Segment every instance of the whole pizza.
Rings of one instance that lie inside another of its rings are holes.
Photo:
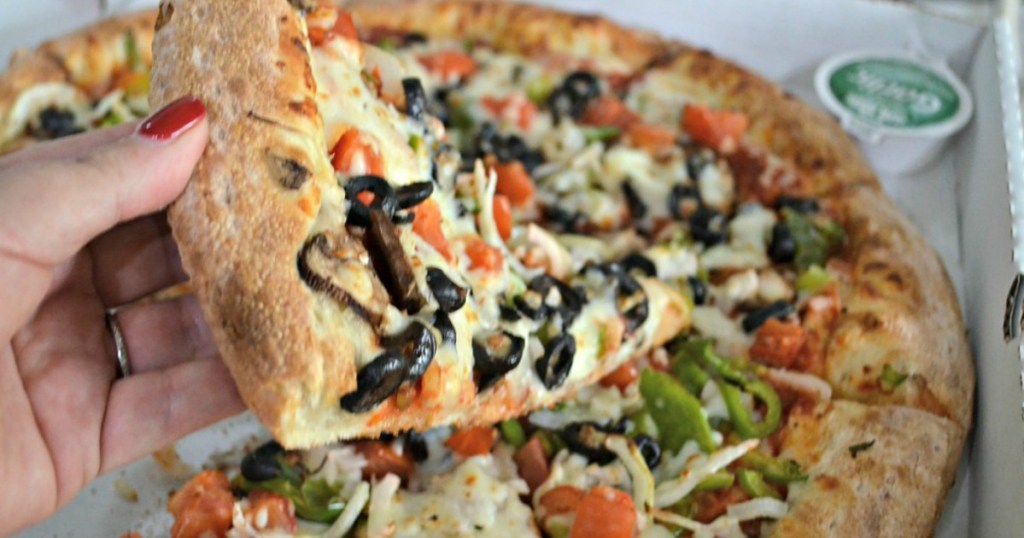
[[[0,82],[0,148],[7,152],[43,140],[133,120],[188,94],[207,104],[211,141],[187,188],[168,213],[191,284],[242,396],[273,437],[232,466],[202,471],[171,496],[172,536],[527,536],[620,538],[678,536],[927,536],[933,534],[972,423],[974,374],[958,303],[940,259],[884,193],[857,148],[834,121],[741,67],[703,51],[599,18],[516,3],[448,0],[333,4],[311,0],[165,0],[157,12],[111,21],[17,56]]]

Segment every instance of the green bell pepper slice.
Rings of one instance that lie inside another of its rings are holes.
[[[700,482],[694,488],[695,492],[717,491],[729,488],[735,483],[736,477],[731,472],[725,471],[719,471],[709,475]]]
[[[757,471],[746,469],[742,469],[737,472],[737,479],[742,490],[753,498],[768,497],[775,499],[780,499],[780,495],[765,482],[762,474]]]
[[[736,433],[746,439],[756,438],[763,439],[772,434],[780,426],[782,411],[781,401],[775,390],[766,382],[759,380],[744,383],[743,390],[726,381],[717,382],[718,387],[722,394],[732,423]],[[743,403],[741,397],[744,390],[764,403],[766,407],[766,413],[761,421],[756,421],[751,412]]]
[[[778,484],[786,484],[804,481],[809,477],[803,472],[798,463],[790,459],[773,457],[757,450],[753,450],[741,457],[739,461],[742,467],[758,471],[767,481]]]
[[[499,429],[503,439],[507,443],[517,449],[523,446],[527,441],[525,432],[518,420],[512,419],[499,422]]]
[[[329,524],[336,520],[345,507],[346,502],[338,497],[340,488],[331,486],[323,479],[307,480],[298,486],[283,476],[268,480],[256,482],[250,482],[240,475],[236,479],[236,486],[247,493],[257,490],[268,491],[282,496],[292,501],[297,516],[305,520]]]
[[[711,452],[717,446],[712,436],[712,429],[703,411],[700,401],[670,375],[645,368],[641,374],[640,383],[640,391],[646,407],[658,429],[662,448],[672,452],[678,451],[686,441],[693,439],[703,452]]]
[[[782,210],[783,220],[789,229],[796,247],[794,263],[798,270],[803,271],[814,265],[823,266],[832,252],[842,243],[845,233],[841,226],[831,221],[819,226],[814,220],[791,209],[787,208]]]

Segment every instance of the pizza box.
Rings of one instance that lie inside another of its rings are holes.
[[[921,1],[912,4],[867,2],[858,0],[748,2],[743,0],[692,0],[688,2],[588,0],[538,0],[542,3],[570,10],[601,13],[627,25],[644,28],[703,47],[752,69],[815,105],[821,105],[814,91],[815,69],[830,56],[864,49],[919,53],[945,64],[965,82],[975,102],[972,120],[934,159],[901,167],[913,171],[879,173],[883,185],[939,252],[952,278],[965,313],[976,359],[979,383],[975,426],[937,533],[940,537],[1019,535],[1024,525],[1024,511],[1018,505],[1024,497],[1024,404],[1022,365],[1024,339],[1003,339],[1004,307],[1013,277],[1024,272],[1024,152],[1020,116],[1019,2]],[[149,537],[165,536],[173,521],[163,508],[168,494],[192,470],[209,463],[241,458],[241,448],[267,436],[252,417],[244,414],[195,433],[176,444],[179,476],[172,476],[149,457],[98,479],[60,512],[19,536],[116,536],[130,529]],[[37,0],[31,3],[0,2],[0,58],[6,58],[16,47],[27,46],[91,22],[106,14],[125,13],[157,4],[155,0]],[[1013,196],[1018,233],[1013,235],[1009,191]]]

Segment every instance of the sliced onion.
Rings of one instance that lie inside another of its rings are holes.
[[[537,225],[531,223],[527,225],[526,241],[542,251],[547,265],[547,272],[556,278],[563,279],[568,275],[572,267],[572,258],[568,251],[555,239],[553,235]]]
[[[348,500],[342,512],[335,521],[325,532],[321,534],[321,538],[341,538],[347,534],[354,524],[361,513],[369,498],[370,487],[368,482],[363,481],[357,487],[353,494]]]
[[[617,456],[630,475],[632,484],[634,505],[638,514],[638,521],[648,522],[648,511],[653,508],[655,483],[652,475],[642,455],[634,443],[623,436],[614,435],[608,437],[605,442],[605,447]]]
[[[392,505],[392,501],[401,484],[400,478],[393,474],[389,473],[382,479],[373,485],[370,495],[367,525],[367,536],[385,536],[391,519],[388,512]]]
[[[751,439],[742,442],[737,445],[722,448],[705,457],[697,458],[689,463],[678,478],[664,482],[657,487],[655,494],[655,506],[662,508],[673,505],[687,495],[705,478],[730,464],[758,446],[759,440]]]
[[[827,382],[813,375],[783,369],[773,368],[766,368],[764,376],[769,382],[812,396],[819,401],[829,401],[832,397],[832,388]]]
[[[786,502],[769,497],[761,497],[740,503],[728,506],[727,511],[727,516],[733,518],[738,521],[744,521],[761,518],[778,519],[786,515],[788,511],[788,506]]]
[[[697,521],[666,510],[654,509],[650,512],[655,520],[679,527],[688,530],[696,532],[706,528],[704,524]]]
[[[395,56],[373,45],[364,44],[364,68],[371,73],[379,73],[382,97],[387,101],[398,106],[404,107],[404,90],[401,82],[404,77],[404,71],[401,64]]]

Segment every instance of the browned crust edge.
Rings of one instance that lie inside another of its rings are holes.
[[[808,482],[792,486],[789,496],[790,512],[774,525],[771,536],[800,537],[827,536],[894,537],[932,535],[942,512],[942,502],[955,474],[965,432],[951,421],[921,410],[903,406],[867,405],[850,401],[835,401],[793,413],[789,418],[781,455],[795,459],[811,476]]]
[[[46,41],[35,48],[18,50],[12,55],[8,68],[0,77],[0,126],[6,126],[10,113],[21,94],[36,85],[47,83],[68,83],[82,88],[91,93],[94,98],[108,87],[112,76],[125,68],[127,61],[124,44],[125,35],[130,31],[135,40],[143,62],[149,66],[152,60],[151,47],[156,10],[148,10],[105,20],[69,34]]]
[[[163,1],[157,24],[150,98],[154,109],[189,93],[205,102],[210,125],[210,141],[183,195],[170,207],[169,218],[187,270],[219,348],[247,404],[278,439],[288,446],[301,447],[328,440],[323,432],[308,432],[301,409],[319,406],[325,394],[341,394],[355,389],[355,359],[351,343],[337,331],[320,331],[317,318],[330,306],[311,293],[298,275],[297,258],[317,214],[322,190],[337,188],[323,147],[321,118],[312,104],[316,89],[311,70],[303,24],[298,15],[284,0],[258,0],[243,2],[197,2]],[[289,160],[309,177],[296,190],[282,186],[280,160]]]
[[[827,412],[828,434],[838,439],[845,426],[849,435],[861,431],[874,433],[883,447],[934,445],[929,458],[906,450],[879,450],[865,460],[897,472],[882,490],[863,487],[876,476],[842,476],[845,485],[862,485],[849,497],[827,487],[796,498],[792,512],[778,528],[791,532],[793,524],[817,530],[806,535],[892,536],[929,535],[934,529],[964,447],[973,414],[974,367],[958,302],[947,273],[936,253],[885,193],[855,144],[830,117],[802,103],[772,83],[731,62],[680,43],[672,43],[671,58],[648,57],[687,81],[691,93],[714,106],[742,110],[751,118],[751,140],[791,163],[842,221],[849,236],[845,258],[853,267],[851,283],[840,288],[845,309],[826,347],[826,377],[839,396],[878,407],[842,401],[832,404],[842,412]],[[545,8],[476,2],[443,1],[389,4],[386,9],[354,10],[358,19],[372,25],[420,30],[431,35],[460,37],[459,29],[474,31],[476,19],[529,12],[531,32],[555,34],[558,28],[572,27],[573,15],[541,15]],[[823,448],[814,461],[804,460],[815,483],[845,467],[819,466],[822,461],[839,462],[848,447],[837,444]],[[813,527],[842,511],[851,516],[879,516],[885,518],[865,534],[840,527]],[[886,364],[911,377],[889,394],[879,389],[877,379]],[[824,430],[803,428],[790,434],[794,443],[826,442]],[[906,472],[907,467],[936,479],[917,484]],[[513,50],[544,51],[544,45],[503,44]],[[430,17],[431,10],[445,13],[439,18]],[[478,32],[488,34],[494,30],[487,26]],[[916,409],[887,405],[904,404]]]

